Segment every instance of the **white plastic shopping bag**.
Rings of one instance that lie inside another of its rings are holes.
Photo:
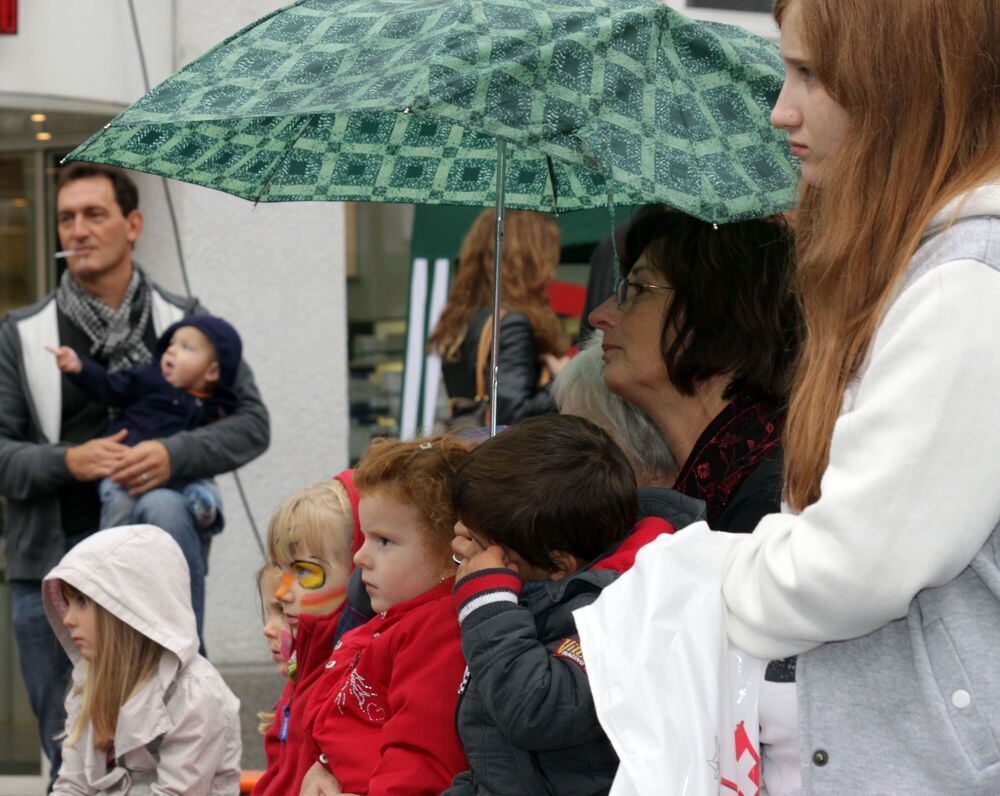
[[[732,536],[711,531],[705,523],[697,523],[671,536],[661,536],[640,550],[633,568],[608,587],[594,604],[574,612],[599,719],[622,762],[611,790],[612,796],[758,796],[760,780],[757,699],[764,662],[729,646],[724,626],[721,575]]]

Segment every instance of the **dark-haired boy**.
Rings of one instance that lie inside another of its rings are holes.
[[[653,517],[633,528],[636,516],[636,483],[624,454],[603,430],[578,416],[552,415],[528,418],[477,447],[458,469],[455,485],[456,531],[453,549],[460,563],[454,592],[467,664],[456,721],[471,769],[457,776],[447,794],[607,794],[619,762],[597,719],[572,611],[594,602],[601,590],[631,565],[638,547],[673,527]]]

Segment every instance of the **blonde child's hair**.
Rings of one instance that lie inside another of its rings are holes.
[[[105,751],[113,746],[119,710],[155,673],[164,648],[105,609],[98,603],[69,584],[62,582],[63,597],[68,601],[82,594],[94,605],[96,638],[94,659],[86,665],[86,674],[82,683],[74,687],[81,698],[77,718],[64,743],[71,745],[80,739],[86,732],[88,724],[92,725],[95,748]]]
[[[345,562],[350,568],[354,523],[353,509],[346,489],[338,480],[330,479],[300,489],[280,504],[270,520],[267,537],[268,554],[271,563],[287,567],[296,557],[296,548],[306,548],[314,554],[322,550],[331,550],[338,561]]]
[[[471,446],[452,437],[440,436],[431,438],[406,441],[391,439],[374,440],[355,470],[354,483],[362,496],[378,493],[384,493],[415,508],[421,517],[425,541],[429,550],[448,551],[454,534],[454,526],[457,519],[452,496],[456,470],[468,454]]]

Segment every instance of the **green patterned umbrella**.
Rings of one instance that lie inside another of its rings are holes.
[[[505,198],[507,206],[551,211],[659,201],[709,221],[726,222],[779,212],[791,205],[797,172],[783,134],[770,128],[768,116],[784,75],[774,45],[737,27],[693,21],[654,0],[301,0],[254,23],[176,73],[75,150],[68,158],[106,163],[208,186],[255,201],[331,200],[493,205],[498,141],[506,144]]]

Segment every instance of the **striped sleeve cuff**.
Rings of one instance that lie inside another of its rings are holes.
[[[462,623],[474,612],[484,608],[491,608],[483,614],[491,615],[517,605],[522,580],[516,574],[507,568],[497,568],[478,571],[464,578],[457,583],[453,591],[453,598],[458,614],[459,622]]]

